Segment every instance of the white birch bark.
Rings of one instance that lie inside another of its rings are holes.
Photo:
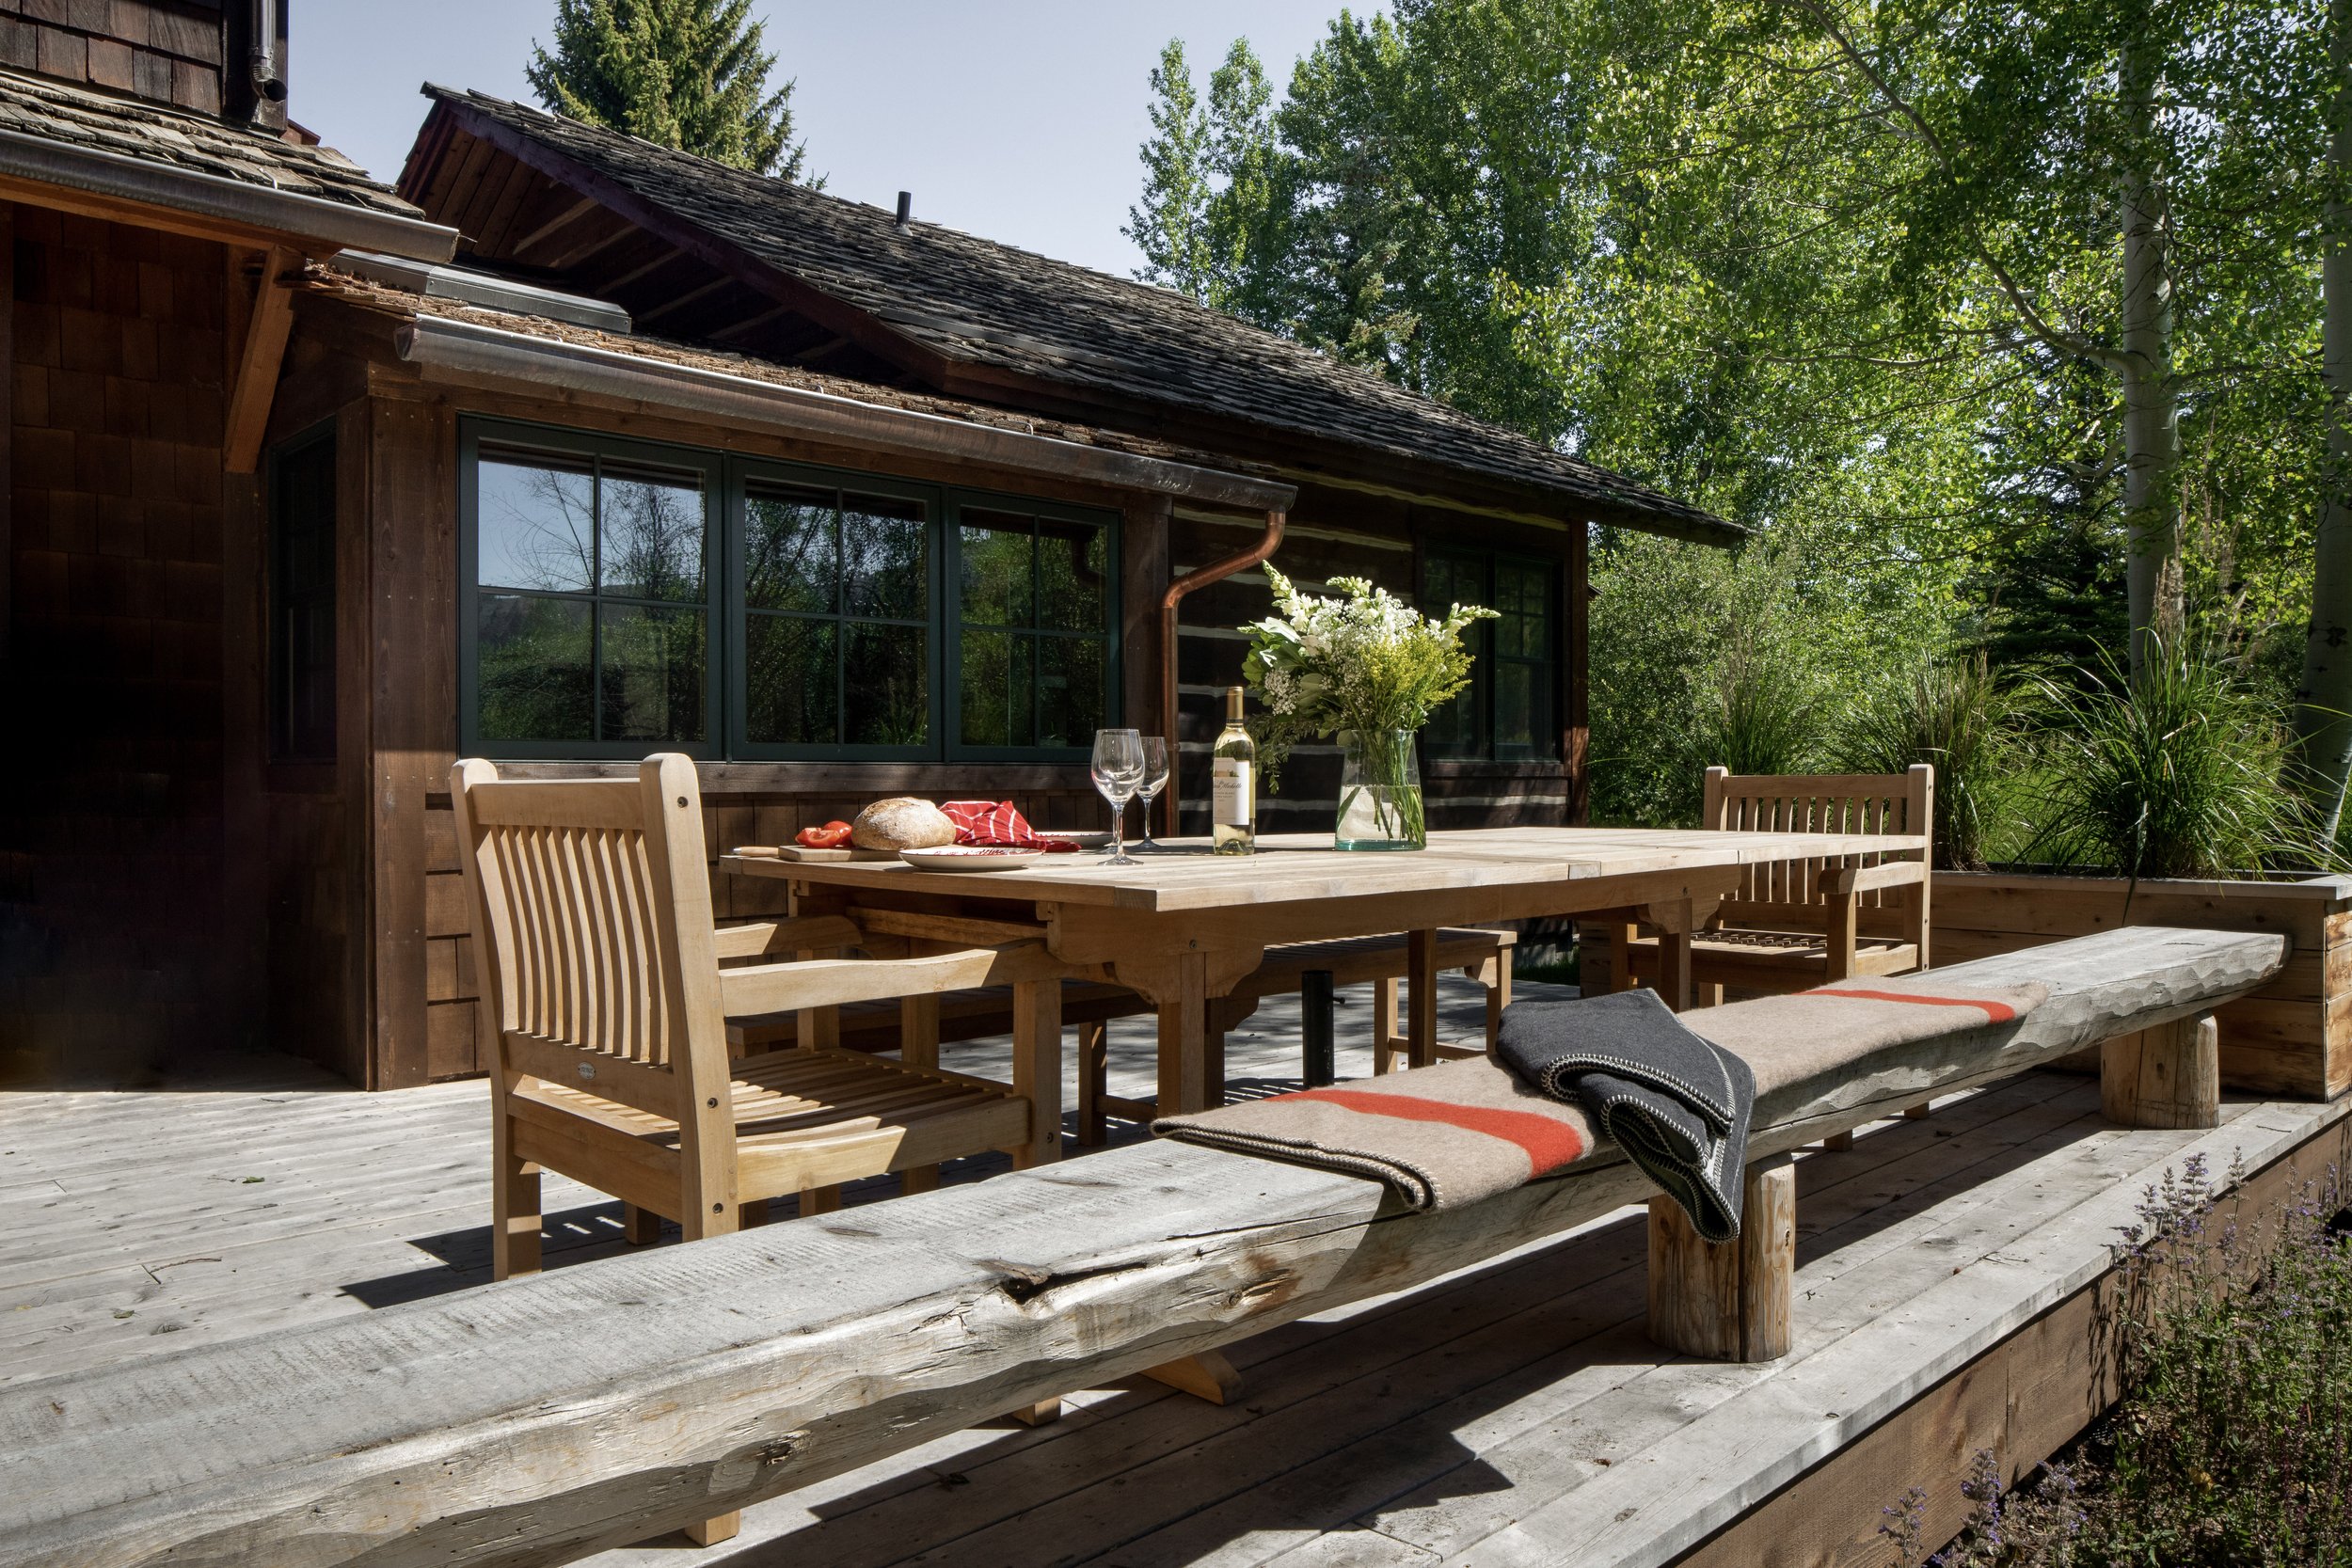
[[[2184,617],[2179,492],[2178,390],[2173,374],[2174,308],[2169,206],[2154,150],[2155,50],[2142,38],[2127,39],[2119,62],[2119,86],[2129,146],[2119,182],[2123,250],[2120,377],[2122,383],[2126,465],[2123,496],[2129,555],[2127,578],[2132,673],[2137,679],[2150,654],[2151,632],[2169,645],[2176,644]]]

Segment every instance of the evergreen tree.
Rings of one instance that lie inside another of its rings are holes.
[[[557,0],[552,50],[535,43],[526,76],[545,108],[756,173],[795,181],[803,180],[806,148],[792,139],[791,81],[771,94],[766,86],[776,57],[762,49],[764,24],[749,18],[749,0]]]

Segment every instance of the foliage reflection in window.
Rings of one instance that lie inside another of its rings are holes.
[[[1104,721],[1108,662],[1109,579],[1106,530],[1093,523],[966,506],[958,530],[960,640],[959,740],[967,747],[1020,749],[1084,747]]]
[[[915,749],[928,745],[930,735],[930,544],[926,506],[917,499],[754,481],[745,490],[743,536],[747,740],[759,745]]]
[[[694,743],[706,738],[707,500],[703,474],[581,454],[521,450],[484,442],[479,449],[475,483],[477,731],[485,741]]]
[[[1470,687],[1434,717],[1423,735],[1431,756],[1507,760],[1549,759],[1558,756],[1554,631],[1557,569],[1552,562],[1501,554],[1431,551],[1424,556],[1422,596],[1424,608],[1436,614],[1453,603],[1484,603],[1498,611],[1495,619],[1478,624],[1469,635],[1475,657]]]

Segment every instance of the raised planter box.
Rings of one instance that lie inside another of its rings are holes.
[[[2293,950],[2285,970],[2265,989],[2217,1012],[2224,1085],[2279,1096],[2327,1100],[2352,1087],[2352,878],[2329,876],[2291,879],[2144,880],[2054,874],[1937,872],[1932,886],[1931,960],[1937,967],[2130,925],[2274,932],[2288,936]]]

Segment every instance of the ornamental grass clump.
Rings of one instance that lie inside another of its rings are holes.
[[[2126,677],[2110,659],[2100,672],[2084,671],[2079,689],[2042,682],[2050,712],[2040,735],[2044,792],[2042,821],[2026,852],[2029,857],[2105,867],[2134,878],[2215,877],[2260,867],[2280,854],[2293,855],[2300,819],[2295,798],[2278,784],[2286,756],[2286,732],[2280,705],[2229,661],[2196,648],[2171,650],[2153,643],[2137,677]]]
[[[1338,578],[1328,582],[1344,599],[1304,594],[1270,563],[1265,569],[1278,613],[1244,627],[1251,639],[1243,674],[1268,710],[1256,728],[1261,761],[1271,785],[1286,755],[1302,738],[1353,732],[1364,740],[1377,771],[1384,763],[1401,785],[1410,756],[1410,736],[1468,685],[1472,659],[1461,635],[1474,622],[1496,615],[1486,608],[1455,604],[1443,618],[1429,617],[1362,578]],[[1402,797],[1409,837],[1422,836],[1418,793]],[[1402,757],[1380,754],[1399,735],[1406,737]]]
[[[1916,665],[1909,678],[1877,693],[1855,711],[1845,743],[1847,760],[1856,772],[1898,774],[1921,762],[1934,768],[1934,864],[1945,869],[1982,869],[1991,796],[2011,752],[2020,706],[2015,695],[1994,676],[1988,658],[1981,653],[1973,657],[1932,660]]]

